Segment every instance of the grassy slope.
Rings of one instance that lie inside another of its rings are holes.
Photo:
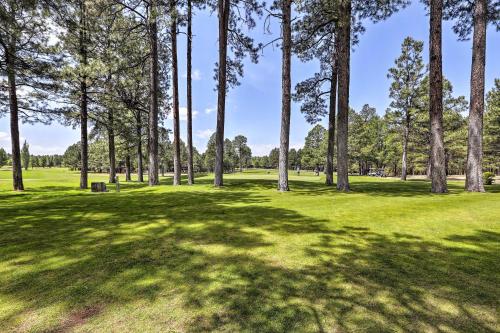
[[[0,331],[171,331],[346,332],[418,332],[494,332],[499,330],[500,185],[491,186],[486,194],[463,193],[463,183],[451,182],[449,195],[430,195],[428,182],[351,177],[353,192],[343,195],[323,186],[323,179],[310,175],[292,176],[291,193],[280,194],[275,190],[276,175],[261,171],[226,176],[224,189],[212,189],[210,177],[198,178],[195,186],[149,188],[137,183],[123,184],[121,193],[91,194],[77,190],[78,174],[59,169],[27,171],[24,175],[28,191],[20,194],[11,192],[10,172],[0,170]],[[92,175],[91,180],[106,180],[106,175]]]

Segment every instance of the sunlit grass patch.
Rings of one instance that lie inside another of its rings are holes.
[[[213,189],[211,176],[198,177],[194,186],[172,187],[170,177],[161,178],[162,186],[151,188],[143,184],[123,182],[121,191],[98,194],[78,190],[79,174],[62,169],[36,169],[26,172],[26,190],[23,194],[10,192],[10,173],[0,173],[0,331],[40,332],[51,331],[145,331],[202,332],[209,331],[288,332],[349,331],[440,332],[494,332],[499,330],[500,268],[500,185],[489,186],[485,194],[464,193],[462,181],[451,181],[448,195],[430,195],[428,182],[351,176],[352,192],[345,194],[323,185],[324,178],[309,173],[291,174],[291,193],[278,193],[276,172],[256,170],[226,176],[223,189]],[[107,175],[91,175],[92,180],[106,181]]]

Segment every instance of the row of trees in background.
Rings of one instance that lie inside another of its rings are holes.
[[[237,135],[233,140],[227,139],[224,140],[224,172],[228,173],[237,171],[241,171],[251,166],[251,161],[252,153],[250,148],[247,144],[247,138],[242,135]],[[95,172],[106,172],[111,173],[109,161],[109,143],[107,137],[98,137],[92,139],[89,144],[88,166],[90,171]],[[137,179],[141,177],[142,168],[148,168],[149,166],[145,155],[142,158],[133,160],[129,158],[126,142],[117,141],[115,148],[116,164],[114,172],[124,172],[126,175],[126,181],[131,180],[131,173],[138,173]],[[192,164],[193,172],[213,172],[216,155],[215,132],[208,141],[206,151],[200,154],[194,146],[192,149]],[[174,156],[175,148],[166,131],[160,131],[159,140],[159,169],[162,174],[166,172],[175,172],[176,168],[174,161]],[[79,170],[81,163],[81,158],[80,143],[75,143],[67,148],[62,158],[62,164],[67,167],[73,170]],[[182,171],[187,172],[190,165],[188,147],[181,139],[179,143],[180,155],[179,166]],[[137,162],[141,159],[145,161],[141,169]]]
[[[328,115],[326,163],[327,185],[333,185],[333,169],[337,170],[337,190],[349,191],[350,144],[355,144],[353,136],[348,134],[349,124],[356,120],[349,118],[350,52],[364,30],[363,21],[381,21],[409,4],[409,0],[366,1],[362,0],[306,1],[277,0],[269,7],[255,0],[64,0],[18,0],[0,2],[0,66],[2,81],[0,92],[0,113],[9,113],[12,149],[13,183],[15,190],[23,190],[22,165],[19,137],[19,120],[47,123],[56,120],[80,128],[80,188],[88,188],[89,140],[107,143],[107,161],[110,182],[114,182],[117,165],[117,148],[119,144],[127,165],[136,164],[139,181],[143,181],[143,172],[147,167],[149,186],[159,185],[159,170],[167,167],[167,162],[162,162],[161,141],[169,132],[160,125],[170,112],[173,119],[172,159],[174,175],[172,184],[179,185],[182,166],[179,114],[179,87],[177,39],[182,27],[186,25],[187,49],[187,167],[189,183],[193,183],[195,151],[192,146],[192,105],[191,72],[192,24],[193,10],[207,7],[218,14],[218,43],[219,58],[216,65],[217,97],[217,126],[212,142],[215,154],[213,160],[214,186],[223,186],[223,173],[231,168],[233,142],[224,138],[226,94],[229,88],[238,85],[243,72],[243,60],[247,55],[254,63],[265,46],[257,43],[245,33],[256,26],[256,19],[267,13],[266,21],[277,17],[281,25],[280,41],[282,52],[282,101],[280,147],[278,154],[279,190],[288,191],[288,181],[291,90],[291,54],[295,53],[302,61],[319,60],[319,70],[313,77],[297,85],[293,99],[303,102],[302,109],[309,121],[314,122]],[[491,22],[499,27],[499,3],[494,0],[457,1],[423,0],[430,10],[430,55],[427,93],[428,129],[426,137],[432,192],[446,192],[446,158],[443,95],[447,84],[442,76],[441,33],[442,19],[455,20],[454,29],[463,40],[473,32],[473,51],[471,77],[471,95],[468,125],[466,176],[466,189],[470,191],[484,191],[481,176],[483,165],[483,128],[486,25]],[[403,179],[408,170],[412,114],[415,89],[422,87],[423,71],[421,60],[415,58],[422,48],[421,42],[405,40],[403,53],[390,74],[396,83],[391,87],[393,118],[403,124]],[[415,65],[409,79],[405,79],[405,71],[409,65]]]
[[[29,145],[25,141],[21,150],[21,158],[22,166],[26,171],[30,168],[40,167],[42,168],[63,167],[63,156],[58,154],[38,155],[33,155],[29,153]],[[12,165],[12,155],[7,153],[3,148],[0,148],[0,168],[6,165]]]

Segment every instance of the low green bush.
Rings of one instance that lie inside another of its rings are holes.
[[[483,181],[485,185],[492,185],[494,182],[495,174],[491,172],[487,172],[483,173]]]

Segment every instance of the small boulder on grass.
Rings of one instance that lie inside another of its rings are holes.
[[[94,192],[107,192],[106,184],[103,182],[92,182],[91,185],[91,191]]]

